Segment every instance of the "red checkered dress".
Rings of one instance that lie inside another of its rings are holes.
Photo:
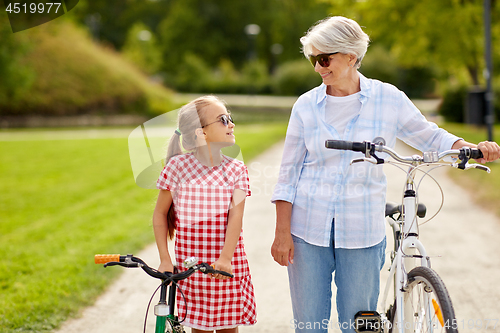
[[[224,245],[228,213],[234,189],[241,189],[250,195],[247,167],[240,161],[224,156],[221,164],[216,167],[208,167],[201,164],[191,153],[172,157],[161,173],[157,183],[157,188],[172,192],[176,218],[176,230],[175,249],[177,265],[180,270],[185,270],[181,264],[187,257],[196,257],[199,262],[213,263],[218,259]],[[254,292],[241,234],[231,262],[234,278],[225,280],[213,279],[204,274],[198,273],[178,283],[186,298],[187,307],[180,293],[177,293],[178,316],[181,320],[188,313],[183,325],[204,330],[231,328],[241,325],[252,325],[256,323],[256,309]]]

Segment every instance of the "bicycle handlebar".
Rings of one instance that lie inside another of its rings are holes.
[[[117,265],[128,268],[140,267],[149,275],[155,278],[176,282],[187,278],[197,271],[199,271],[205,274],[220,274],[231,278],[235,276],[227,272],[216,270],[207,263],[194,264],[185,271],[180,273],[174,274],[170,272],[161,272],[149,266],[141,259],[132,255],[120,255],[116,254],[112,255],[108,254],[96,254],[93,261],[97,264],[104,264],[104,267],[113,266]]]
[[[377,164],[383,164],[384,160],[377,157],[376,152],[386,153],[396,160],[403,163],[415,165],[427,163],[434,163],[438,162],[444,158],[450,156],[457,156],[461,163],[454,165],[452,165],[460,169],[475,168],[485,171],[490,172],[489,168],[480,164],[467,165],[468,159],[479,159],[483,157],[482,152],[476,148],[465,147],[458,149],[448,150],[439,154],[436,152],[427,152],[423,153],[423,156],[418,155],[408,156],[402,156],[392,149],[381,144],[376,144],[368,141],[360,142],[356,142],[340,140],[325,140],[325,147],[329,149],[349,150],[364,153],[366,158],[366,159],[355,160],[352,162],[367,161],[374,162],[367,159],[370,157],[374,157]]]

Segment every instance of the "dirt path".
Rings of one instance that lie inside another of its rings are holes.
[[[500,288],[497,280],[500,275],[500,243],[496,240],[500,232],[500,220],[493,215],[472,204],[472,197],[446,177],[444,168],[434,173],[445,193],[445,206],[437,218],[421,227],[421,236],[429,254],[434,257],[431,262],[446,284],[453,300],[459,326],[461,332],[500,332]],[[282,152],[282,142],[264,153],[248,165],[253,195],[247,199],[244,221],[244,239],[256,293],[258,312],[258,322],[255,326],[239,328],[241,332],[271,332],[278,333],[293,332],[291,325],[292,315],[286,269],[274,263],[270,255],[270,247],[274,237],[275,217],[274,206],[269,202],[276,179]],[[58,332],[71,333],[100,333],[109,332],[134,333],[141,332],[147,303],[158,283],[139,270],[125,269],[123,275],[97,301],[94,306],[85,309],[80,318],[67,321]],[[431,183],[425,183],[420,190],[421,199],[428,207],[428,216],[435,214],[440,202],[440,191]],[[396,202],[400,199],[404,176],[403,172],[391,167],[385,170],[389,176],[388,200]],[[137,255],[154,265],[158,263],[156,247],[152,245]],[[338,317],[333,309],[331,332],[341,332],[334,327]],[[412,155],[412,151],[399,144],[397,150],[403,154]],[[150,315],[148,324],[150,331],[154,330],[154,316]],[[488,319],[489,329],[484,329]]]

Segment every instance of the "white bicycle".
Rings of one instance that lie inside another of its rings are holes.
[[[449,166],[464,170],[475,168],[490,172],[488,167],[478,164],[469,164],[468,160],[482,158],[481,150],[466,147],[458,150],[449,150],[441,153],[433,152],[426,152],[422,155],[401,156],[392,149],[383,145],[386,143],[380,138],[376,138],[373,142],[354,142],[338,140],[326,140],[325,147],[332,149],[350,150],[366,154],[363,158],[355,159],[350,163],[367,162],[375,164],[401,164],[409,166],[405,183],[403,201],[400,205],[386,203],[386,217],[393,230],[394,240],[394,248],[391,252],[391,263],[388,280],[378,306],[378,311],[359,311],[355,318],[356,332],[381,332],[416,333],[439,332],[454,333],[458,332],[458,325],[451,300],[447,290],[441,278],[431,267],[430,259],[419,237],[419,218],[423,218],[427,212],[424,204],[418,202],[417,185],[415,178],[417,171],[423,166]],[[376,153],[387,153],[393,160],[385,160],[378,157]],[[453,156],[457,157],[454,162],[444,162],[443,159]],[[428,176],[433,169],[424,172],[424,176]]]

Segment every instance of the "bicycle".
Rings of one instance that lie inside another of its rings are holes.
[[[176,293],[177,289],[182,293],[177,284],[178,281],[188,278],[197,271],[207,274],[219,274],[233,278],[232,274],[222,271],[216,270],[207,263],[197,263],[197,259],[193,257],[187,259],[183,262],[183,266],[188,270],[178,273],[175,267],[174,273],[166,272],[161,272],[149,266],[141,259],[132,255],[107,255],[97,254],[94,259],[95,264],[102,264],[106,267],[117,265],[128,268],[135,268],[140,267],[150,276],[161,280],[161,284],[154,292],[148,305],[148,309],[155,294],[160,288],[160,298],[158,303],[154,308],[154,312],[156,319],[155,333],[185,333],[182,323],[185,318],[181,320],[175,314]],[[146,311],[144,326],[144,332],[146,332],[146,324],[148,311]],[[168,298],[167,295],[167,287],[168,289]]]
[[[423,155],[402,156],[392,149],[385,146],[384,138],[377,138],[372,141],[354,142],[338,140],[325,140],[325,147],[331,149],[349,150],[366,154],[363,158],[354,159],[350,163],[367,162],[375,164],[402,164],[408,166],[402,203],[399,205],[386,202],[386,218],[393,231],[394,241],[394,248],[391,252],[391,264],[388,277],[383,294],[376,311],[360,311],[355,315],[356,332],[365,332],[403,333],[412,332],[439,332],[454,333],[458,332],[458,326],[450,296],[441,278],[431,267],[430,259],[419,237],[418,219],[426,216],[426,206],[418,201],[418,185],[415,184],[417,171],[424,166],[449,166],[464,170],[475,168],[490,172],[488,167],[478,164],[469,164],[469,159],[478,159],[483,157],[480,150],[467,147],[456,150],[448,150],[441,153],[424,151]],[[376,153],[385,153],[393,159],[387,160],[380,158]],[[428,176],[438,183],[429,173],[435,168],[425,172],[422,178]],[[454,162],[444,162],[443,159],[455,156]],[[387,302],[392,285],[393,298]],[[440,212],[435,213],[426,223]]]

